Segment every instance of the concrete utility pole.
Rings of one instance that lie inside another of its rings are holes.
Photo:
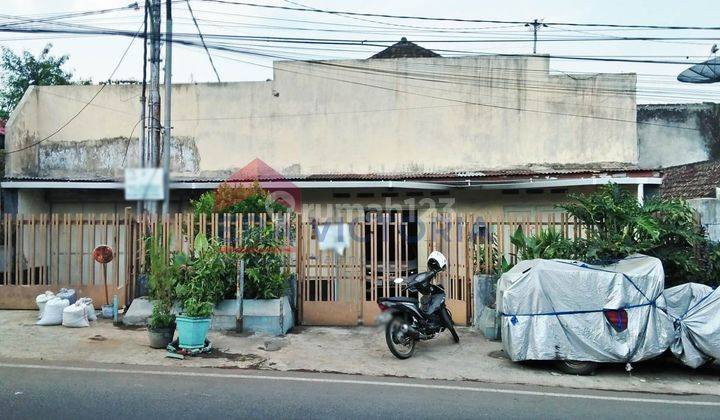
[[[148,21],[149,9],[146,1],[144,12],[143,41],[142,82],[140,102],[141,103],[140,120],[139,140],[138,145],[139,164],[141,168],[145,168],[147,166],[146,143],[146,105],[147,99],[146,95],[147,83],[147,47]],[[137,203],[137,214],[141,216],[144,212],[144,202],[140,200]]]
[[[534,21],[525,24],[525,27],[531,27],[532,25],[533,35],[533,54],[537,53],[536,45],[537,47],[537,35],[539,28],[543,27],[547,27],[548,26],[541,21],[543,20],[534,19]]]
[[[160,164],[159,160],[160,156],[160,118],[161,114],[160,105],[159,80],[160,76],[160,40],[161,0],[150,0],[151,40],[151,59],[150,95],[149,110],[150,119],[149,130],[149,167],[159,168]],[[157,214],[158,207],[156,202],[149,200],[146,204],[146,210],[151,214]]]
[[[164,134],[162,152],[163,168],[164,174],[163,178],[164,198],[162,208],[162,215],[169,214],[169,189],[170,167],[171,137],[171,98],[172,84],[171,80],[172,76],[172,1],[166,1],[166,20],[165,49],[164,88],[165,113],[164,116]]]

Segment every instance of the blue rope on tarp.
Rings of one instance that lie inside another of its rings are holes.
[[[690,312],[697,307],[704,301],[714,293],[716,289],[713,289],[713,290],[693,305],[688,308],[680,317],[675,320],[678,321],[682,321],[689,312]]]
[[[625,310],[648,306],[655,306],[655,300],[652,301],[645,303],[625,306],[615,309],[598,309],[584,310],[562,311],[531,313],[518,313],[512,314],[501,312],[500,315],[504,317],[511,317],[511,322],[514,326],[518,321],[517,317],[553,316],[558,316],[582,314],[596,313],[608,311],[614,311]]]

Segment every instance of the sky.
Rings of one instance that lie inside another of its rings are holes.
[[[447,22],[340,16],[329,14],[269,9],[196,0],[189,2],[208,42],[217,44],[214,34],[366,40],[378,44],[388,44],[405,36],[427,48],[482,53],[532,53],[532,42],[497,43],[481,42],[459,43],[446,40],[531,39],[532,33],[522,25]],[[496,20],[529,21],[536,18],[549,22],[565,22],[713,26],[720,26],[720,10],[716,0],[678,1],[661,0],[647,1],[562,1],[558,0],[497,2],[461,0],[430,1],[326,0],[297,0],[301,5],[322,9],[385,14]],[[551,25],[541,29],[538,54],[636,58],[679,61],[701,61],[709,57],[710,48],[717,40],[641,41],[543,42],[543,38],[643,36],[720,38],[720,31],[682,31],[560,27]],[[50,41],[53,53],[70,55],[66,68],[79,78],[101,81],[109,77],[130,42],[129,37],[44,34],[15,34],[4,32],[0,37],[0,44],[17,52],[28,50],[37,54]],[[638,74],[638,102],[683,102],[720,101],[720,85],[692,85],[678,83],[674,77],[688,65],[583,61],[551,59],[551,70],[557,72],[618,72]],[[365,58],[381,50],[382,46],[311,46],[299,44],[273,45],[237,40],[233,47],[282,58],[315,59]],[[12,16],[37,18],[50,14],[103,9],[126,6],[135,0],[4,0],[1,19],[5,23],[15,20]],[[272,77],[272,57],[211,50],[221,81],[265,80]],[[173,82],[212,82],[217,80],[204,49],[199,47],[178,45],[173,50]],[[106,14],[68,19],[61,22],[132,31],[140,30],[143,18],[143,10],[127,9]],[[135,39],[112,79],[141,79],[142,42]],[[173,3],[174,31],[193,35],[197,33],[184,0]],[[283,0],[254,0],[255,3],[294,7],[303,7]]]

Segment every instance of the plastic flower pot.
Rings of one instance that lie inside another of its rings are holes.
[[[157,349],[165,348],[173,341],[175,329],[175,324],[164,328],[154,328],[148,327],[148,333],[149,343],[150,347]]]
[[[179,345],[181,348],[190,349],[196,349],[204,347],[206,337],[211,325],[212,317],[204,318],[198,318],[183,316],[176,316],[176,322],[178,335]]]

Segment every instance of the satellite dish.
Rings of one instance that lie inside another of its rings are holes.
[[[716,57],[702,63],[692,66],[678,75],[677,80],[686,83],[713,83],[720,82],[720,57]]]

